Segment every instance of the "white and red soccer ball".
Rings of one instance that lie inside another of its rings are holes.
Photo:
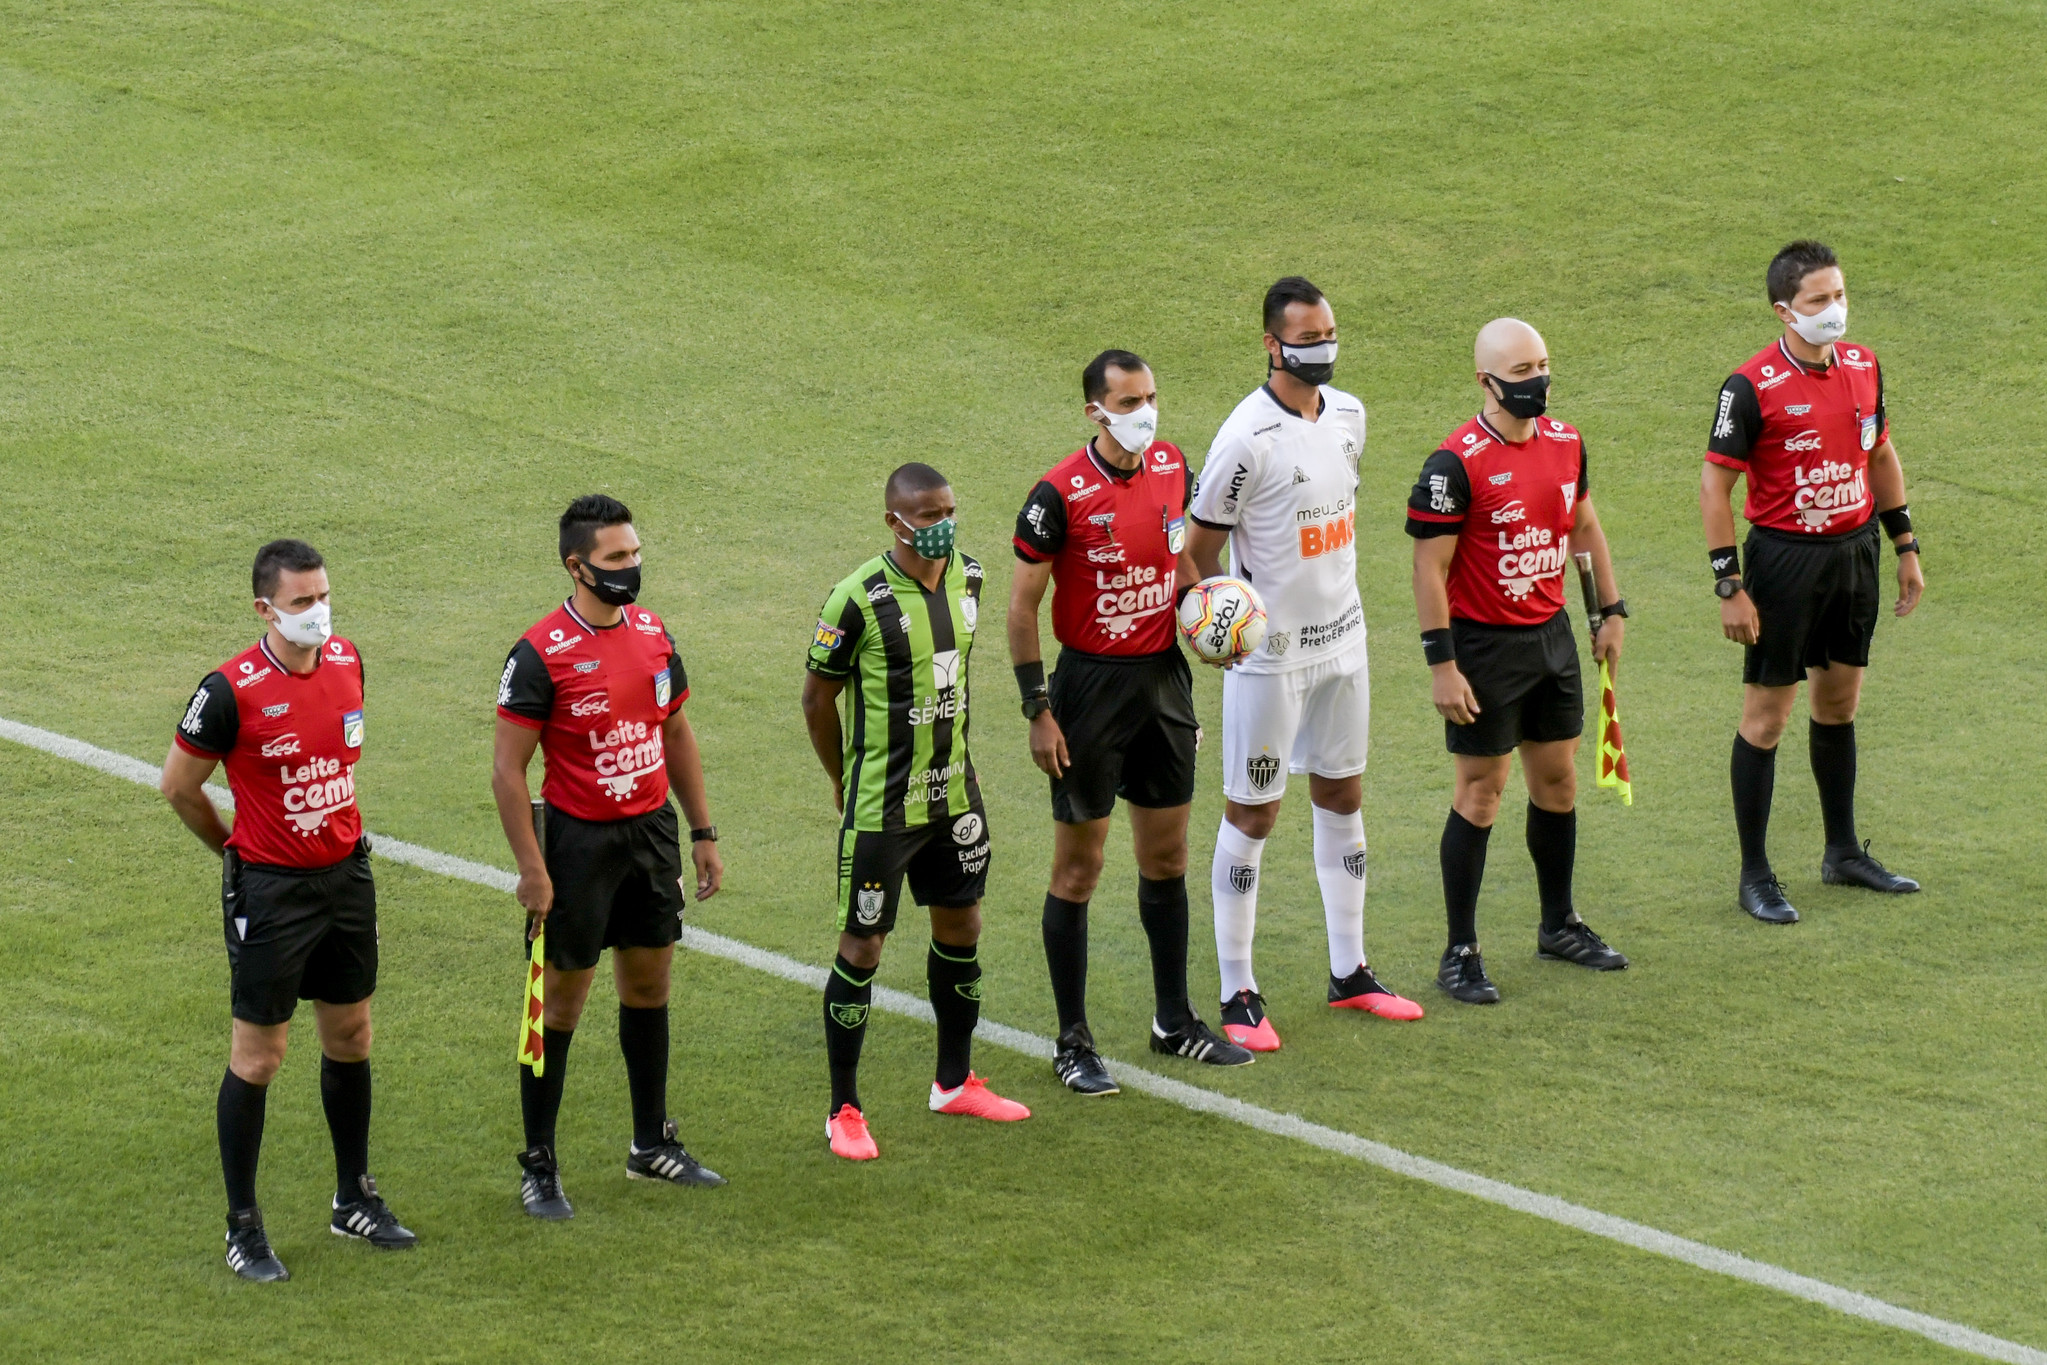
[[[1210,665],[1223,666],[1237,662],[1257,650],[1265,640],[1269,622],[1261,599],[1249,583],[1224,574],[1201,580],[1183,596],[1176,612],[1181,633],[1197,656]]]

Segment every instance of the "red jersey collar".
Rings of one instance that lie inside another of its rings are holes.
[[[295,673],[268,647],[267,634],[259,640],[258,647],[267,659],[277,667],[279,671],[293,678],[308,678],[314,675],[322,664],[324,651],[315,649],[315,665],[305,674]]]
[[[1514,442],[1505,437],[1489,424],[1481,411],[1475,419],[1478,424],[1488,435],[1501,444],[1507,446],[1518,446],[1529,442]],[[1535,439],[1536,433],[1531,431],[1530,441]]]
[[[610,627],[597,626],[589,622],[578,613],[573,605],[573,597],[564,601],[564,609],[571,618],[580,626],[593,632],[617,628],[625,623],[625,617],[623,608],[620,620]]]
[[[1786,361],[1803,373],[1824,376],[1830,374],[1834,367],[1831,361],[1827,366],[1815,367],[1798,360],[1785,345],[1781,334],[1776,343],[1778,349]]]
[[[1094,437],[1084,445],[1084,451],[1095,468],[1105,476],[1121,483],[1126,483],[1144,471],[1144,457],[1149,453],[1150,447],[1139,453],[1139,464],[1131,470],[1121,470],[1109,464],[1099,456],[1094,447]]]

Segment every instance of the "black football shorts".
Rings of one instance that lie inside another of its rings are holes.
[[[1583,702],[1579,660],[1569,614],[1561,609],[1545,623],[1530,627],[1494,625],[1454,618],[1450,625],[1458,663],[1481,708],[1473,723],[1461,726],[1445,720],[1446,746],[1452,754],[1490,757],[1509,753],[1522,742],[1547,742],[1575,738],[1583,732]]]
[[[1826,538],[1753,527],[1746,542],[1743,587],[1756,605],[1759,619],[1759,641],[1744,650],[1744,683],[1771,687],[1786,686],[1805,680],[1807,670],[1837,663],[1866,668],[1880,607],[1881,540],[1874,519],[1854,532]]]
[[[1192,802],[1195,786],[1198,724],[1193,705],[1191,671],[1178,646],[1152,655],[1120,658],[1063,649],[1050,682],[1051,712],[1064,734],[1071,761],[1063,776],[1050,779],[1054,820],[1076,824],[1109,816],[1118,797],[1140,808],[1168,808]]]
[[[950,909],[968,908],[983,899],[987,882],[991,842],[984,809],[977,804],[965,812],[904,830],[872,832],[843,828],[840,837],[837,928],[862,938],[885,934],[894,929],[902,887],[907,878],[912,899],[919,905]]]
[[[222,893],[224,935],[231,971],[231,1011],[235,1019],[266,1026],[289,1022],[300,998],[345,1005],[366,999],[375,991],[378,963],[378,940],[375,887],[369,863],[369,840],[365,837],[348,857],[325,868],[307,869],[243,862],[232,847],[224,855]]]
[[[647,814],[611,821],[585,821],[547,805],[545,859],[555,897],[546,921],[546,961],[560,971],[594,968],[604,948],[669,946],[679,940],[685,903],[680,883],[684,867],[675,810],[671,803]]]

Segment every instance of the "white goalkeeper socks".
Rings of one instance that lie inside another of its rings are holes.
[[[1325,913],[1331,974],[1340,979],[1348,976],[1365,962],[1363,911],[1366,893],[1366,843],[1361,811],[1342,815],[1313,806],[1313,838],[1314,860]],[[1218,901],[1218,926],[1222,920]]]
[[[1222,1001],[1226,1003],[1240,990],[1258,991],[1252,968],[1252,944],[1255,931],[1259,866],[1266,840],[1250,838],[1225,818],[1220,824],[1213,857],[1211,887]]]

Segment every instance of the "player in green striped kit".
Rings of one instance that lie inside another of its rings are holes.
[[[946,479],[927,464],[898,467],[886,484],[884,521],[895,544],[839,582],[826,601],[811,644],[802,701],[807,728],[843,815],[838,854],[838,953],[823,994],[831,1095],[826,1134],[833,1153],[855,1161],[877,1157],[855,1084],[875,975],[906,875],[912,899],[929,907],[932,931],[926,974],[938,1032],[937,1070],[928,1105],[933,1112],[1008,1121],[1029,1117],[1027,1107],[996,1095],[969,1069],[971,1040],[981,1004],[980,903],[987,879],[991,839],[968,749],[969,658],[977,625],[983,568],[954,549],[957,502]],[[837,701],[849,692],[847,724],[842,725]]]

